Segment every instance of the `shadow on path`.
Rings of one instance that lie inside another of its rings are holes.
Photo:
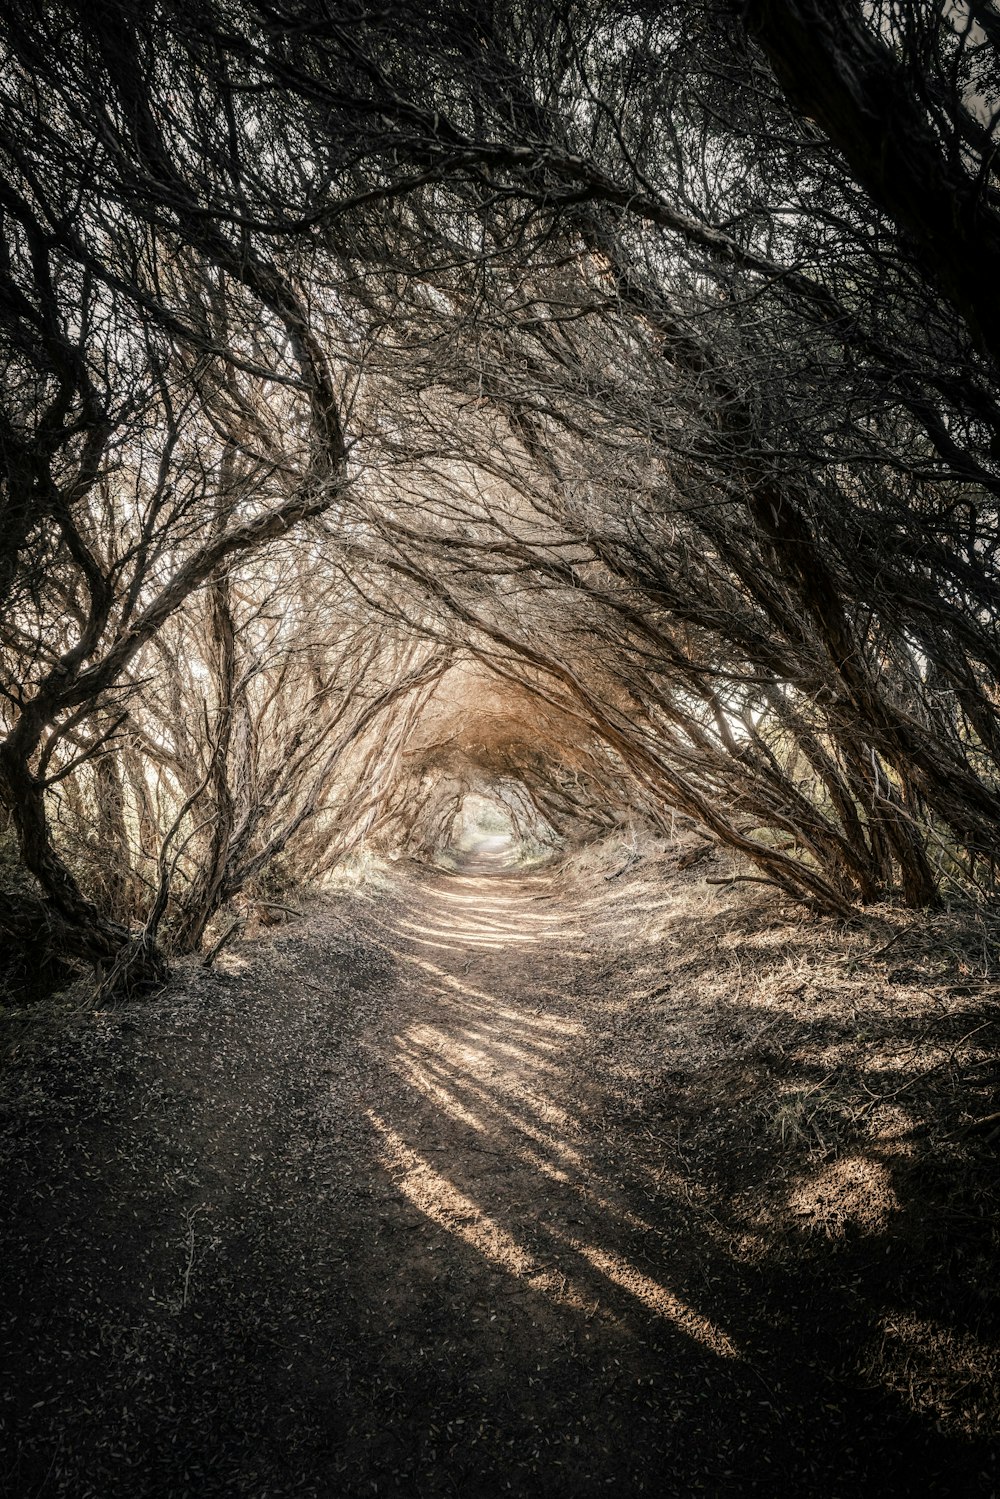
[[[103,1017],[22,1063],[22,1081],[37,1090],[37,1111],[10,1106],[4,1173],[11,1208],[4,1262],[12,1267],[6,1334],[16,1380],[4,1410],[6,1493],[29,1496],[288,1495],[726,1495],[991,1494],[990,1449],[921,1407],[920,1391],[872,1374],[886,1339],[926,1341],[942,1319],[977,1352],[979,1331],[950,1312],[933,1246],[914,1259],[914,1232],[935,1185],[890,1148],[854,1147],[823,1159],[811,1177],[859,1179],[875,1206],[827,1234],[795,1218],[795,1190],[772,1102],[816,1083],[809,1017],[787,1022],[781,1049],[729,1056],[729,1039],[752,1021],[739,1004],[672,1007],[648,973],[638,1017],[630,991],[643,964],[607,960],[604,902],[565,901],[547,876],[495,877],[471,870],[412,881],[405,894],[363,907],[362,938],[333,910],[261,947],[245,946],[228,975],[196,975],[141,1011]],[[711,935],[692,923],[685,941],[709,964]]]

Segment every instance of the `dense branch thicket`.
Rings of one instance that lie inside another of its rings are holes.
[[[1000,491],[1000,157],[1000,13],[989,0],[820,5],[817,0],[395,6],[229,3],[39,3],[6,17],[0,127],[3,498],[0,526],[1,793],[26,878],[0,918],[9,934],[46,924],[61,946],[126,982],[162,971],[161,946],[198,947],[216,911],[258,881],[322,873],[366,836],[424,849],[443,836],[468,791],[494,784],[517,816],[570,843],[632,815],[662,826],[678,808],[787,892],[836,912],[892,892],[924,904],[949,880],[991,894],[1000,844],[997,498]]]

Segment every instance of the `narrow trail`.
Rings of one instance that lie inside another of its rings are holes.
[[[760,1141],[740,1133],[756,1082],[728,1068],[724,1018],[671,1003],[641,952],[615,949],[609,893],[569,900],[547,876],[513,877],[471,858],[459,873],[413,877],[378,901],[335,904],[234,954],[223,974],[191,970],[153,1004],[88,1020],[68,1045],[23,1060],[48,1100],[2,1157],[11,1213],[4,1253],[11,1274],[4,1332],[20,1373],[4,1404],[2,1492],[14,1496],[171,1496],[523,1495],[562,1499],[593,1495],[985,1493],[981,1453],[944,1434],[853,1373],[873,1304],[864,1277],[882,1286],[884,1240],[847,1243],[832,1284],[823,1253],[760,1252],[757,1186],[774,1166]],[[732,1104],[733,1124],[704,1123]]]

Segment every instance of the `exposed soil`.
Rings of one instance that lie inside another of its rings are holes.
[[[381,892],[332,898],[224,956],[217,972],[188,967],[155,999],[110,1014],[43,1006],[7,1020],[9,1058],[0,1093],[0,1182],[5,1198],[1,1489],[12,1497],[436,1495],[725,1495],[994,1494],[998,1399],[993,1162],[998,994],[980,927],[947,915],[911,922],[890,913],[846,931],[703,880],[704,867],[666,878],[663,865],[520,878],[471,861],[460,874],[402,872]]]

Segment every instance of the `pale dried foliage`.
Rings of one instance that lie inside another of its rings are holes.
[[[662,833],[682,813],[737,856],[740,870],[828,913],[894,894],[919,907],[948,889],[992,899],[1000,833],[996,550],[1000,395],[994,297],[1000,245],[995,146],[998,32],[989,5],[932,14],[918,3],[821,17],[816,0],[744,8],[719,0],[656,7],[341,7],[336,14],[242,1],[87,7],[45,0],[6,24],[0,126],[4,225],[1,440],[4,452],[1,790],[30,886],[9,901],[3,925],[110,969],[113,988],[162,971],[159,943],[196,947],[225,904],[326,874],[365,838],[428,853],[447,839],[466,794],[495,793],[526,836],[555,847],[640,820]]]

